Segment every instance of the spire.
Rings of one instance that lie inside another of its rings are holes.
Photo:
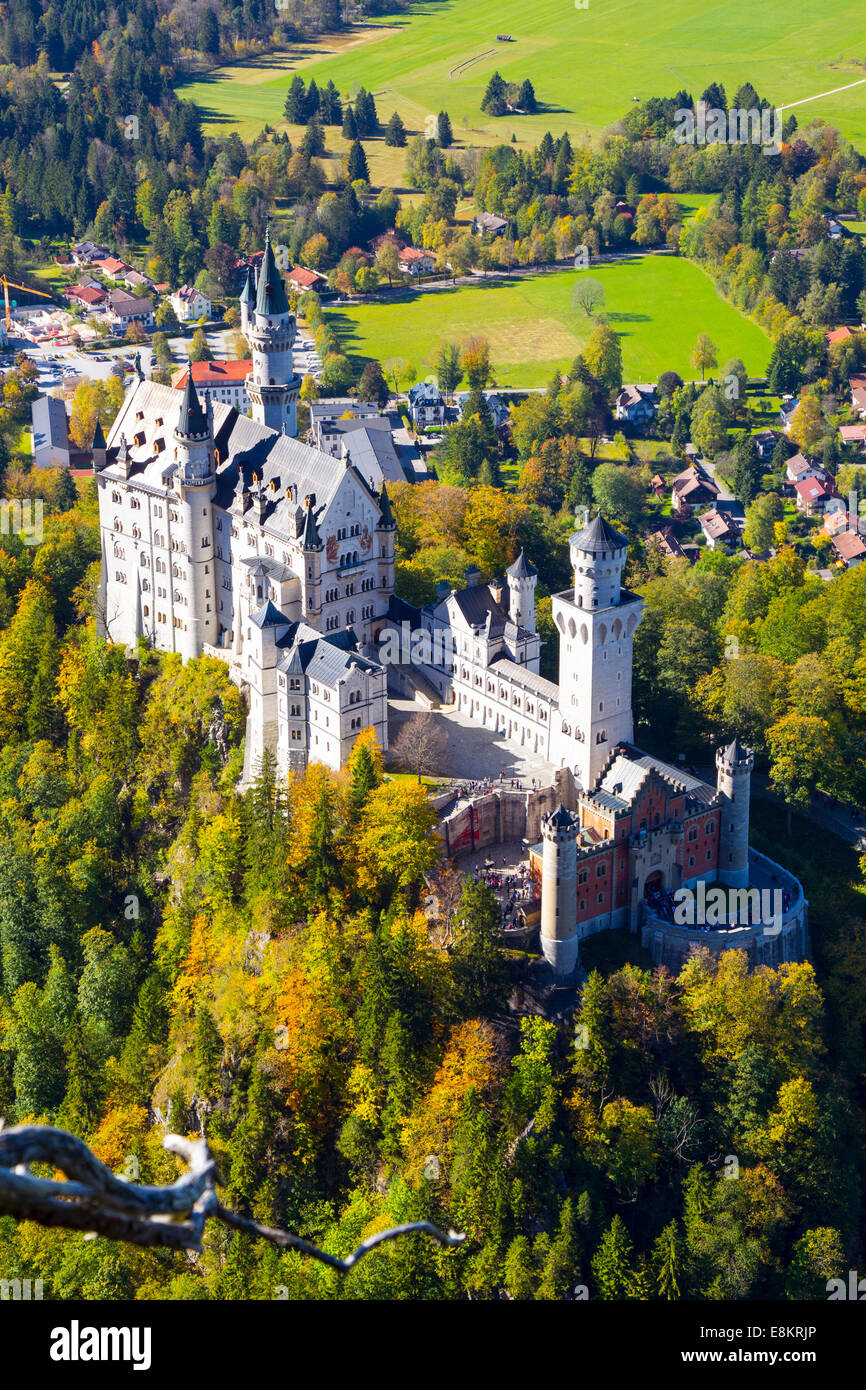
[[[104,433],[98,416],[97,415],[91,447],[93,450],[98,449],[105,449],[106,443]]]
[[[245,282],[240,297],[240,304],[254,305],[255,300],[255,288],[252,267],[248,266],[246,272]]]
[[[384,478],[379,499],[379,505],[381,513],[380,521],[377,529],[383,529],[394,528],[396,524],[393,516]]]
[[[205,437],[208,433],[208,423],[199,401],[193,378],[192,363],[188,362],[187,374],[176,432],[178,435],[193,438]]]
[[[269,316],[275,316],[289,313],[289,307],[281,274],[277,267],[270,239],[269,224],[266,233],[264,254],[259,274],[255,307],[256,313]]]
[[[302,545],[305,550],[312,549],[321,549],[323,544],[317,526],[315,507],[315,494],[310,494],[306,499],[306,513],[302,541]]]

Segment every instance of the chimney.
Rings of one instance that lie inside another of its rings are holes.
[[[502,604],[504,593],[504,585],[502,579],[494,579],[489,583],[488,587],[492,597],[497,604]]]
[[[475,587],[479,585],[481,581],[481,572],[476,565],[470,565],[466,570],[464,580],[465,587]]]

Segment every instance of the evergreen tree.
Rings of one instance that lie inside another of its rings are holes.
[[[351,105],[347,104],[343,118],[342,129],[342,136],[348,141],[358,141],[359,129],[355,114]]]
[[[307,99],[304,79],[296,73],[288,89],[284,106],[284,117],[289,123],[299,125],[304,124],[307,116]]]
[[[347,159],[347,173],[349,182],[353,183],[357,180],[369,181],[369,170],[366,155],[360,141],[356,139],[351,145]]]
[[[522,83],[519,91],[518,104],[521,110],[527,113],[535,113],[537,110],[537,103],[533,85],[527,77]]]
[[[405,127],[398,113],[396,111],[392,113],[385,130],[385,144],[391,147],[404,147],[406,143]]]
[[[679,1299],[681,1295],[681,1269],[683,1253],[682,1246],[675,1221],[671,1221],[664,1229],[654,1243],[652,1261],[655,1291],[659,1298],[667,1300]]]
[[[438,113],[437,122],[437,144],[443,149],[449,148],[453,143],[453,132],[449,116],[447,111],[443,110]]]
[[[207,1006],[203,1005],[197,1010],[193,1042],[193,1054],[195,1062],[195,1082],[196,1090],[201,1097],[209,1102],[214,1100],[218,1092],[220,1081],[220,1066],[223,1054],[223,1041],[216,1027],[212,1014]]]
[[[507,109],[506,102],[507,84],[497,70],[489,80],[481,105],[481,111],[495,117],[503,115]]]
[[[604,1235],[591,1263],[593,1273],[599,1296],[604,1299],[622,1299],[630,1297],[636,1272],[632,1262],[633,1256],[632,1244],[621,1217],[616,1214]]]
[[[333,80],[329,80],[327,85],[320,93],[320,104],[319,115],[324,125],[335,126],[341,125],[343,118],[342,104],[336,87]]]
[[[74,480],[69,469],[60,468],[54,491],[54,502],[58,511],[64,512],[72,510],[77,504],[78,497]]]

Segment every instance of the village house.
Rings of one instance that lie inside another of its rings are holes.
[[[106,300],[106,312],[116,331],[125,332],[132,323],[137,323],[146,329],[152,328],[154,323],[154,314],[152,302],[148,299],[136,296],[121,290],[113,290],[108,293]]]
[[[648,384],[625,385],[616,397],[614,414],[617,421],[625,421],[634,426],[644,426],[652,420],[656,410],[654,388]]]
[[[718,486],[698,463],[691,465],[673,480],[671,502],[673,511],[679,515],[689,516],[694,507],[708,503],[714,503],[720,491]]]
[[[473,232],[477,235],[482,236],[486,234],[490,236],[499,236],[503,235],[508,225],[508,219],[490,212],[482,212],[475,217],[473,224]]]
[[[851,392],[852,405],[861,420],[866,419],[866,374],[857,374],[849,377],[849,385]]]
[[[721,508],[714,508],[698,517],[699,523],[706,539],[707,547],[713,550],[734,545],[739,543],[741,536],[740,530],[730,513]]]
[[[212,311],[212,304],[210,298],[201,291],[185,283],[176,293],[171,295],[169,301],[178,319],[182,323],[194,322],[200,319],[210,319]]]
[[[793,398],[788,400],[783,400],[780,407],[779,416],[780,422],[786,434],[790,433],[790,430],[793,418],[800,403],[799,398]]]
[[[399,254],[398,267],[401,272],[416,276],[432,273],[435,268],[436,258],[433,253],[410,246],[406,246]]]
[[[445,422],[445,400],[436,386],[428,382],[420,382],[409,388],[408,399],[410,415],[416,430],[423,430],[432,426],[442,426]]]
[[[109,250],[89,241],[83,241],[73,244],[71,251],[73,263],[80,266],[94,264],[110,256]]]
[[[670,560],[684,558],[688,558],[685,551],[670,529],[665,527],[651,534],[650,540],[656,542],[665,558]]]
[[[299,293],[303,293],[309,290],[318,291],[327,286],[327,279],[317,272],[303,267],[295,267],[288,272],[286,277],[291,286]]]
[[[793,487],[798,483],[810,478],[816,477],[823,480],[825,476],[824,471],[816,461],[808,459],[803,453],[798,453],[787,459],[784,478],[786,483]]]
[[[814,476],[810,476],[795,484],[796,504],[797,510],[804,512],[808,516],[816,515],[824,511],[829,500],[836,495],[832,484]]]
[[[837,562],[849,567],[860,564],[866,554],[866,544],[861,536],[855,530],[842,531],[832,539],[832,546],[837,558]]]

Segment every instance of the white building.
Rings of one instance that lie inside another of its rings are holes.
[[[252,420],[225,401],[201,400],[189,372],[182,392],[144,379],[135,381],[112,427],[104,452],[95,451],[102,543],[102,616],[109,639],[132,646],[142,638],[160,650],[177,652],[186,660],[206,654],[222,658],[249,699],[246,777],[250,776],[265,746],[276,752],[283,772],[313,759],[341,767],[359,730],[371,723],[382,746],[387,747],[386,674],[373,658],[394,589],[394,524],[385,488],[378,495],[350,462],[325,455],[295,439],[297,382],[291,364],[295,326],[268,239],[247,329],[254,357],[247,384]]]
[[[210,319],[212,310],[211,299],[201,291],[189,285],[184,285],[176,292],[170,296],[170,303],[180,323],[195,322],[201,319]]]
[[[633,642],[644,601],[621,586],[628,542],[599,515],[570,539],[574,586],[552,597],[552,613],[560,635],[559,685],[538,675],[541,642],[536,632],[535,591],[537,572],[522,552],[502,580],[483,585],[476,571],[465,589],[442,594],[435,603],[419,611],[397,599],[391,606],[390,634],[384,639],[397,644],[401,657],[393,669],[392,683],[404,692],[413,687],[463,711],[470,720],[571,772],[578,790],[593,787],[612,747],[633,737],[631,694]]]

